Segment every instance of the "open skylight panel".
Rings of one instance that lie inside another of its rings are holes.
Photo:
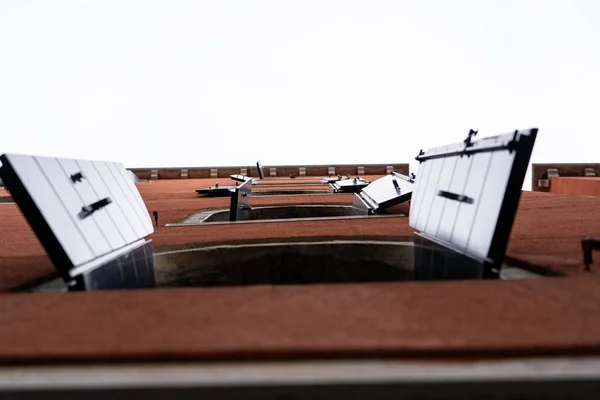
[[[233,186],[229,185],[225,186],[219,185],[217,181],[216,185],[205,188],[199,189],[196,190],[197,194],[202,195],[206,197],[228,197],[232,194],[230,193],[235,190],[237,186]]]
[[[337,175],[337,176],[322,178],[320,182],[323,183],[328,184],[339,181],[343,180],[350,179],[350,177],[349,175],[345,176]]]
[[[249,179],[253,180],[252,181],[253,186],[254,185],[257,183],[256,179],[248,177],[248,176],[240,174],[233,174],[229,177],[233,180],[239,182],[244,182]]]
[[[413,179],[409,177],[395,172],[394,172],[372,182],[361,191],[360,194],[373,210],[384,209],[403,202],[410,200],[412,195],[414,183]]]
[[[235,181],[242,182],[246,181],[248,177],[244,175],[238,174],[233,174],[229,176],[231,177],[230,178]]]
[[[426,239],[481,261],[492,274],[497,273],[502,264],[521,192],[523,182],[538,129],[531,129],[472,141],[473,132],[461,143],[435,148],[422,153],[416,158],[420,162],[419,177],[416,181],[411,203],[409,224]]]
[[[366,187],[370,182],[367,180],[357,177],[350,179],[345,179],[331,183],[330,184],[331,189],[335,193],[355,193]]]
[[[144,203],[127,170],[119,163],[91,161],[9,154],[0,156],[3,165],[0,173],[11,193],[60,274],[66,282],[71,282],[146,244],[144,238],[153,232],[153,225]],[[136,282],[141,286],[149,286],[149,282]],[[129,287],[136,286],[130,282],[121,282]],[[155,278],[152,272],[151,281],[152,286]]]

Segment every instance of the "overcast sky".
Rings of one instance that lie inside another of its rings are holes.
[[[250,165],[259,159],[265,164],[384,163],[413,161],[420,149],[461,141],[472,127],[483,137],[532,127],[540,128],[532,162],[599,161],[600,109],[600,1],[481,1],[326,1],[172,1],[12,1],[0,0],[0,151],[81,158],[122,161],[127,166],[179,166]]]

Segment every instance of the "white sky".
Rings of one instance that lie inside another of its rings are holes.
[[[600,1],[482,1],[325,1],[224,1],[0,1],[0,153],[7,152],[121,161],[127,166],[177,166],[250,165],[259,159],[266,164],[374,163],[409,162],[415,170],[414,158],[420,149],[461,141],[470,128],[479,129],[481,137],[533,127],[540,128],[532,162],[598,162],[600,125]]]

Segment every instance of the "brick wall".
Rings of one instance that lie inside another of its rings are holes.
[[[585,168],[592,168],[599,177],[600,175],[600,164],[596,163],[545,163],[543,164],[532,164],[532,191],[537,191],[550,192],[550,186],[546,187],[540,186],[540,180],[549,179],[546,175],[548,169],[557,169],[560,177],[581,177],[585,176]]]

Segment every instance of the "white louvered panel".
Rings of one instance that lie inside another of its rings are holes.
[[[82,218],[77,217],[82,224],[90,220],[96,225],[93,236],[88,238],[94,247],[97,255],[104,254],[117,249],[125,245],[125,241],[107,212],[107,208],[115,206],[111,203],[96,211],[88,217]],[[80,167],[76,161],[71,159],[57,159],[64,172],[63,176],[55,177],[59,180],[70,182],[80,198],[82,206],[76,211],[81,212],[83,206],[90,205],[102,199],[96,193],[93,186],[98,182],[91,181],[91,177],[84,175],[80,182],[72,182],[70,176],[82,172]],[[104,246],[106,243],[108,247]]]
[[[431,232],[432,235],[436,235],[440,238],[460,246],[466,244],[466,238],[458,237],[453,233],[458,225],[464,223],[456,217],[458,217],[459,208],[463,205],[473,207],[474,205],[459,202],[455,200],[438,197],[445,200],[443,216],[441,218],[439,226],[437,230]],[[470,157],[462,156],[451,157],[456,159],[456,163],[450,184],[447,191],[456,194],[462,195],[469,180],[468,178],[473,160],[480,155],[475,155]]]
[[[410,206],[409,221],[409,225],[412,227],[416,226],[417,216],[420,210],[420,206],[422,202],[423,194],[429,175],[431,171],[431,163],[426,162],[421,164],[418,171],[419,175],[415,182]]]
[[[118,202],[109,189],[108,185],[112,184],[112,180],[105,177],[101,176],[93,162],[89,161],[79,160],[77,162],[87,180],[90,182],[98,198],[111,198],[112,203],[107,206],[103,209],[109,214],[110,219],[114,224],[118,231],[123,242],[118,247],[134,242],[140,238],[135,232],[132,227]]]
[[[11,177],[11,185],[20,185],[13,188],[28,195],[36,209],[27,204],[20,204],[41,240],[53,258],[62,264],[56,267],[62,271],[92,264],[97,260],[103,259],[152,233],[153,227],[146,208],[136,187],[129,178],[128,173],[121,164],[8,154],[2,159],[7,163],[2,167]],[[92,211],[89,206],[105,199],[110,199],[109,203]],[[57,249],[56,242],[62,247]],[[62,254],[67,255],[67,261]]]
[[[124,189],[123,185],[118,182],[108,165],[109,163],[94,161],[92,162],[106,183],[113,199],[126,217],[127,221],[135,233],[135,239],[143,238],[149,234],[143,222],[138,214],[135,210],[136,204],[132,202],[123,189]]]
[[[5,155],[22,183],[24,190],[26,190],[66,254],[74,265],[86,262],[94,258],[95,256],[77,224],[59,196],[59,192],[50,183],[34,157],[22,155]],[[48,170],[48,174],[54,173]]]
[[[413,184],[402,178],[392,175],[388,175],[370,183],[367,187],[362,190],[362,192],[367,194],[369,198],[379,204],[391,201],[398,197],[405,195],[413,192]],[[393,183],[394,181],[398,184],[399,190],[397,190]]]
[[[453,181],[455,169],[457,163],[458,157],[442,158],[442,168],[439,177],[436,189],[435,190],[433,202],[430,208],[429,215],[425,225],[424,232],[437,232],[442,219],[442,212],[446,217],[447,213],[445,206],[446,199],[438,195],[439,190],[448,191],[450,188]]]
[[[154,230],[153,223],[144,201],[139,191],[135,185],[128,177],[126,169],[122,163],[115,163],[116,167],[120,174],[123,181],[127,186],[132,193],[139,206],[135,209],[138,211],[142,218],[147,234],[151,234]]]
[[[110,252],[111,248],[107,240],[98,227],[96,221],[91,218],[87,218],[81,219],[79,215],[82,209],[86,204],[82,199],[76,190],[75,185],[60,164],[59,159],[55,158],[41,157],[35,157],[35,159],[42,169],[46,179],[51,187],[54,189],[63,205],[70,218],[75,224],[77,228],[92,251],[94,257]]]
[[[430,170],[427,175],[426,181],[420,182],[419,188],[422,192],[422,198],[419,199],[420,205],[417,211],[416,219],[413,227],[421,231],[425,231],[425,227],[430,213],[432,204],[437,192],[437,187],[444,162],[444,158],[438,158],[428,161],[427,163],[431,164]],[[421,177],[419,177],[419,181],[421,181]],[[411,209],[411,215],[413,214]]]
[[[493,154],[495,154],[491,152],[477,154],[473,157],[468,178],[468,184],[465,186],[464,195],[475,200],[472,204],[460,203],[458,206],[457,222],[452,231],[452,235],[441,235],[438,231],[438,237],[447,241],[451,240],[462,248],[466,247],[472,234],[472,227],[475,222],[477,210],[482,206],[481,198],[483,191],[483,186],[488,179],[488,167]],[[495,222],[490,220],[489,225]],[[453,200],[447,200],[449,203]]]
[[[529,130],[486,138],[480,140],[431,149],[418,157],[421,162],[412,199],[410,214],[410,226],[431,237],[474,256],[485,258],[494,256],[499,257],[504,250],[508,237],[495,235],[506,235],[510,228],[514,214],[507,215],[508,221],[499,221],[503,205],[514,207],[515,201],[519,196],[520,188],[537,133],[537,129]],[[514,163],[519,153],[519,163]],[[508,224],[500,230],[500,224]],[[506,210],[510,213],[517,210]]]
[[[509,178],[514,160],[514,153],[505,152],[493,152],[491,160],[488,170],[487,178],[481,196],[481,205],[478,209],[468,245],[468,250],[473,253],[478,255],[487,254],[489,250],[495,231]]]
[[[130,180],[125,179],[124,175],[120,171],[121,167],[114,163],[106,163],[106,165],[110,171],[120,189],[133,209],[134,214],[129,217],[133,218],[136,214],[143,227],[143,230],[147,235],[153,231],[152,223],[151,223],[149,215],[145,206],[142,208],[134,193],[138,190]]]

